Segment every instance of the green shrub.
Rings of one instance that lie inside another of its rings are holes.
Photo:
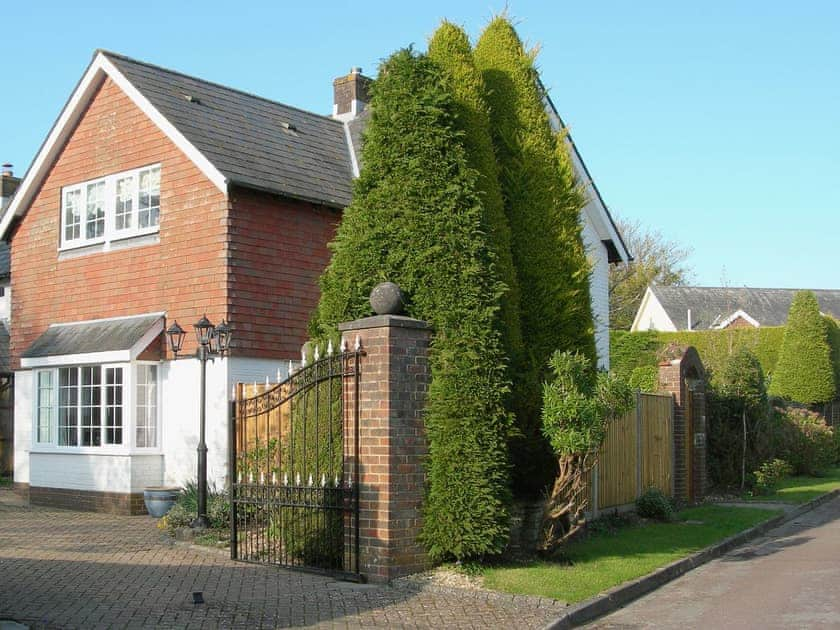
[[[831,347],[829,341],[829,326],[820,313],[816,296],[811,291],[801,291],[796,293],[791,304],[784,337],[778,361],[771,381],[770,394],[788,400],[804,404],[824,403],[833,400],[835,393],[835,381]]]
[[[770,461],[764,462],[753,474],[754,480],[753,493],[759,495],[766,495],[773,494],[781,481],[793,473],[793,467],[782,459],[777,458]]]
[[[336,324],[370,315],[369,291],[385,279],[398,283],[408,297],[407,315],[430,322],[435,330],[429,357],[431,377],[424,420],[430,449],[427,464],[428,493],[425,501],[422,539],[432,559],[465,558],[502,552],[508,536],[509,472],[506,441],[512,424],[504,403],[509,387],[505,372],[506,360],[495,324],[500,298],[505,288],[495,275],[495,258],[484,228],[484,210],[478,190],[477,173],[468,166],[461,134],[455,129],[457,105],[443,84],[439,67],[425,56],[403,49],[384,61],[372,87],[370,120],[365,133],[360,177],[354,181],[353,203],[345,210],[332,247],[333,258],[321,278],[321,297],[311,328],[317,338],[334,334]]]
[[[835,461],[834,432],[819,414],[800,408],[776,409],[782,420],[782,429],[777,451],[780,457],[790,463],[796,475],[818,476]]]
[[[549,450],[539,431],[540,385],[549,375],[547,365],[553,351],[562,350],[582,353],[595,363],[594,327],[589,296],[589,265],[581,235],[580,212],[586,200],[575,180],[563,140],[554,134],[546,111],[533,52],[528,52],[508,19],[498,16],[489,23],[479,38],[473,53],[476,67],[481,71],[486,89],[485,99],[489,106],[493,141],[499,166],[499,179],[511,236],[511,250],[521,293],[520,306],[522,333],[530,360],[521,380],[516,382],[516,412],[520,420],[521,439],[513,443],[517,488],[522,494],[537,494],[549,482],[553,471]]]
[[[665,522],[673,520],[674,516],[674,510],[671,501],[662,491],[654,487],[650,487],[635,502],[637,512],[639,516]]]

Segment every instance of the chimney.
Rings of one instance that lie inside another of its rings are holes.
[[[0,168],[0,211],[5,209],[21,182],[21,179],[13,176],[13,168],[11,163],[4,163]]]
[[[687,327],[688,331],[692,331],[692,313],[691,309],[687,309]]]
[[[352,120],[363,111],[369,101],[369,88],[371,79],[363,75],[360,67],[353,67],[348,75],[339,77],[334,80],[334,95],[333,118],[344,121]]]

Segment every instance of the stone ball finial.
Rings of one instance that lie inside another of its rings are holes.
[[[375,286],[371,292],[369,300],[374,312],[380,315],[397,315],[403,313],[404,303],[404,296],[399,286],[392,282],[384,282]]]

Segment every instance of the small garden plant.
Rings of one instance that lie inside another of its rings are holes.
[[[769,495],[774,493],[780,482],[793,473],[793,469],[790,464],[778,458],[772,460],[764,463],[753,474],[755,481],[753,491],[753,495]]]
[[[673,520],[675,514],[671,500],[662,491],[657,488],[651,487],[644,492],[636,501],[636,509],[639,516],[646,518],[664,522],[668,522]]]
[[[207,499],[207,516],[210,523],[209,530],[196,541],[214,544],[229,539],[230,508],[228,496],[224,491],[219,491],[210,484]],[[179,529],[188,528],[197,515],[197,485],[195,481],[189,481],[170,511],[158,521],[158,528],[174,537]]]

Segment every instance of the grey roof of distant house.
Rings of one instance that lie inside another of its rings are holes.
[[[120,318],[77,323],[52,325],[26,349],[21,358],[32,358],[91,353],[126,350],[132,348],[161,318],[160,314]]]
[[[101,51],[152,105],[233,184],[339,208],[349,206],[352,190],[352,170],[344,126],[342,122],[233,89],[106,51]]]
[[[651,289],[678,330],[687,330],[687,313],[690,308],[692,315],[692,329],[707,329],[713,327],[740,309],[757,321],[762,326],[779,326],[785,324],[792,299],[798,289],[739,288],[731,287],[692,287],[684,286],[676,287],[652,286]],[[813,290],[819,303],[821,312],[840,319],[840,290]]]

